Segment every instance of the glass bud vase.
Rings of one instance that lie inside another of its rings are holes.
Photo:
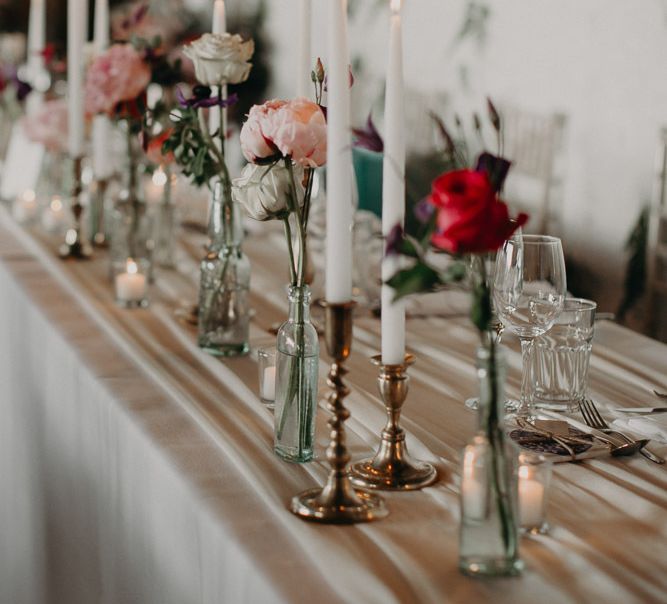
[[[217,183],[214,189],[209,226],[210,243],[206,257],[202,260],[199,298],[198,343],[201,348],[215,356],[239,356],[249,353],[249,323],[250,319],[248,298],[251,272],[250,262],[242,250],[243,232],[238,205],[225,196],[222,183]]]
[[[174,268],[176,264],[177,213],[172,194],[173,182],[171,171],[168,166],[158,168],[152,175],[148,185],[155,194],[154,212],[155,216],[154,222],[155,230],[155,263],[162,268]]]
[[[518,489],[517,484],[518,448],[504,432],[504,388],[506,369],[503,351],[496,344],[491,344],[490,348],[480,347],[477,354],[477,370],[480,383],[480,392],[478,412],[478,430],[472,441],[463,449],[460,494],[461,515],[460,534],[459,569],[465,574],[477,576],[506,576],[520,574],[523,565],[519,557],[518,544],[519,527],[518,518]]]
[[[311,296],[309,287],[305,285],[300,287],[291,286],[288,293],[289,303],[289,318],[280,328],[277,335],[276,350],[276,379],[274,449],[277,455],[288,461],[300,463],[312,460],[314,455],[315,416],[317,405],[319,353],[318,335],[310,320],[310,304]]]

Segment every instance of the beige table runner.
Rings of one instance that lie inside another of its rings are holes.
[[[667,585],[667,472],[639,457],[560,465],[555,471],[549,512],[552,534],[521,541],[527,572],[519,579],[474,581],[457,572],[458,492],[458,453],[473,429],[474,415],[463,407],[463,400],[476,391],[473,358],[476,340],[458,294],[442,294],[442,304],[455,318],[434,317],[409,320],[408,345],[418,356],[403,422],[412,454],[435,463],[441,481],[419,493],[386,494],[390,518],[374,524],[349,527],[315,526],[297,520],[285,508],[292,495],[325,481],[326,410],[317,412],[318,460],[305,466],[285,464],[272,454],[272,415],[257,399],[256,364],[252,357],[221,361],[202,353],[194,344],[195,329],[176,320],[173,309],[195,297],[203,238],[190,233],[182,240],[177,271],[159,271],[149,310],[127,311],[114,306],[104,253],[87,263],[62,263],[52,255],[56,242],[18,228],[3,211],[0,244],[1,329],[3,334],[1,366],[4,423],[0,478],[13,494],[2,498],[3,527],[9,527],[1,546],[0,602],[213,602],[262,601],[431,602],[497,601],[520,602],[664,601]],[[646,404],[651,387],[667,387],[667,347],[609,323],[600,323],[596,333],[589,388],[595,400],[616,406]],[[356,320],[350,380],[348,439],[354,458],[370,455],[377,445],[385,414],[375,392],[375,371],[367,359],[380,349],[379,320],[360,310]],[[285,317],[283,242],[279,233],[248,237],[245,248],[253,263],[251,344],[271,343],[268,327]],[[508,393],[517,394],[521,360],[515,351],[510,358]],[[328,368],[323,354],[320,377]]]

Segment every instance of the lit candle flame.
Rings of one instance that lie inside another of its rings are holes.
[[[51,201],[50,206],[53,211],[58,212],[62,210],[63,206],[61,199],[57,196],[54,196]]]
[[[28,189],[23,192],[22,196],[23,200],[27,202],[31,202],[35,201],[36,197],[35,191],[30,189]]]
[[[401,10],[402,4],[402,0],[391,0],[391,11],[395,14],[399,13]]]
[[[136,263],[130,258],[127,260],[127,264],[126,269],[128,274],[135,274],[138,272],[138,268]]]

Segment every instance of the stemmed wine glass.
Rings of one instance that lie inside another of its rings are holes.
[[[494,306],[499,319],[506,328],[517,334],[521,342],[523,368],[520,401],[514,404],[514,411],[519,415],[530,415],[532,411],[533,390],[532,361],[533,340],[550,329],[562,310],[566,292],[566,272],[561,240],[555,237],[539,235],[519,235],[507,240],[497,255],[493,288]]]

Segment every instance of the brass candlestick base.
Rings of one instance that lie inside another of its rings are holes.
[[[321,489],[312,489],[292,498],[291,511],[295,514],[304,519],[325,523],[346,524],[369,521],[385,517],[388,513],[382,498],[362,490],[353,489],[347,474],[347,465],[350,459],[345,442],[344,422],[348,419],[350,414],[343,404],[343,400],[349,393],[349,389],[342,380],[348,371],[343,364],[349,356],[352,342],[352,314],[354,302],[338,304],[326,304],[325,309],[326,322],[325,339],[328,353],[333,360],[327,382],[331,390],[328,399],[328,408],[333,414],[328,423],[331,428],[331,441],[326,453],[331,469],[326,485]]]
[[[92,251],[90,246],[84,239],[82,235],[81,218],[83,211],[83,207],[80,202],[80,198],[82,190],[82,179],[81,175],[82,161],[81,157],[72,158],[73,166],[73,178],[71,194],[71,210],[74,217],[74,226],[66,231],[65,242],[59,247],[59,254],[62,259],[69,259],[82,260],[89,259],[92,255]]]
[[[374,457],[358,463],[351,468],[351,481],[356,486],[386,490],[416,490],[432,484],[437,478],[437,472],[430,463],[413,461],[408,454],[404,430],[398,426],[402,406],[407,396],[409,378],[406,373],[407,368],[415,362],[414,355],[406,355],[404,364],[384,365],[379,355],[372,358],[372,362],[380,368],[378,383],[379,390],[386,408],[388,418],[387,423],[381,434],[382,439],[378,451]]]

